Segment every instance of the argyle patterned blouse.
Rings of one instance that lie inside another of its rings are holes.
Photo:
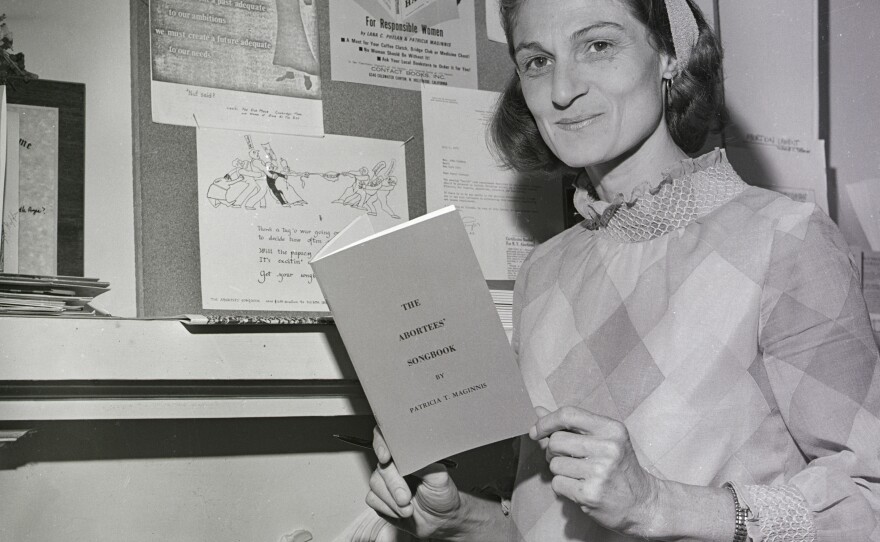
[[[536,248],[521,269],[515,292],[514,345],[532,402],[552,410],[569,404],[624,422],[642,466],[657,477],[709,487],[733,482],[742,502],[750,508],[749,534],[753,541],[880,541],[880,374],[877,351],[860,286],[859,273],[835,224],[813,204],[796,203],[782,195],[746,185],[731,168],[723,152],[718,150],[682,163],[657,186],[606,204],[582,187],[576,192],[576,206],[587,219]],[[575,504],[553,493],[545,456],[538,443],[522,437],[517,475],[512,498],[513,540],[533,542],[578,541],[602,542],[632,540],[599,527]]]

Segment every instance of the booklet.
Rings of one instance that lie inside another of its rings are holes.
[[[448,456],[525,433],[537,419],[517,364],[459,212],[452,205],[375,234],[367,215],[361,216],[336,235],[310,262],[370,405],[400,472],[406,475]]]

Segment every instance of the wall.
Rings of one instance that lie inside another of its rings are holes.
[[[39,432],[20,446],[0,450],[0,540],[88,542],[133,541],[227,541],[274,542],[296,528],[309,528],[319,541],[330,540],[361,507],[371,460],[367,455],[344,450],[327,437],[334,432],[367,434],[373,422],[367,417],[328,420],[312,419],[43,423],[37,425]],[[99,299],[113,314],[135,315],[133,218],[129,10],[127,0],[91,0],[87,3],[58,0],[6,0],[0,10],[8,15],[17,51],[26,52],[27,67],[45,79],[84,82],[87,90],[85,272],[111,281],[113,290]],[[829,0],[829,163],[840,185],[880,176],[880,124],[880,55],[876,55],[880,4],[874,0]],[[844,191],[839,190],[838,221],[851,244],[867,245]],[[462,464],[480,470],[506,451],[497,446]]]
[[[24,52],[26,69],[39,75],[41,79],[83,83],[86,87],[86,122],[84,264],[85,274],[109,280],[112,290],[98,297],[96,304],[115,315],[136,316],[134,257],[131,78],[129,4],[118,0],[90,0],[86,3],[61,0],[5,0],[0,11],[7,14],[8,27],[13,32],[14,52]]]
[[[850,244],[868,249],[868,241],[857,219],[845,188],[847,184],[869,179],[880,181],[880,122],[880,56],[876,53],[880,47],[880,3],[875,0],[827,0],[827,17],[829,44],[828,73],[829,81],[827,112],[829,178],[837,181],[829,185],[836,195],[837,205],[832,207],[832,213]],[[880,201],[871,203],[876,212],[880,212]]]

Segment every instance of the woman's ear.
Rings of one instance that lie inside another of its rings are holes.
[[[678,67],[678,60],[674,57],[665,53],[660,53],[660,74],[662,79],[674,79],[679,72]]]

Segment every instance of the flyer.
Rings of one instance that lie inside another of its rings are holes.
[[[198,198],[202,304],[204,309],[324,312],[328,310],[308,263],[321,247],[356,217],[367,214],[381,229],[408,221],[407,192],[404,146],[402,142],[332,135],[319,138],[212,129],[197,130]]]
[[[223,128],[306,135],[323,135],[323,124],[316,14],[313,0],[150,0],[150,25],[152,114],[154,122],[190,126]]]
[[[523,261],[535,246],[563,229],[563,191],[560,179],[547,174],[523,174],[503,168],[490,150],[487,141],[487,127],[499,95],[495,92],[425,86],[422,90],[426,183],[426,202],[429,212],[453,204],[460,210],[485,277],[489,280],[514,280]]]
[[[414,90],[418,90],[422,84],[471,88],[477,88],[477,69],[474,0],[330,0],[331,78],[335,80]]]

